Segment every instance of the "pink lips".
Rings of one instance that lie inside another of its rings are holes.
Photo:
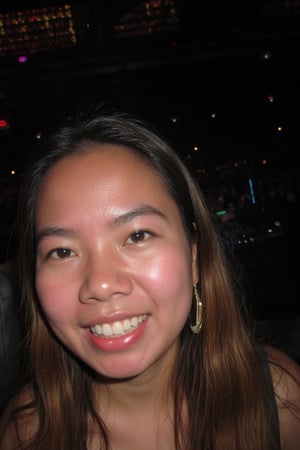
[[[127,350],[130,346],[137,342],[144,332],[148,322],[148,318],[142,322],[137,328],[126,334],[119,336],[106,337],[93,335],[90,331],[87,331],[88,338],[92,344],[100,350],[107,352],[118,352]]]

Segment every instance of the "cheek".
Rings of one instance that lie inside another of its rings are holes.
[[[75,298],[70,289],[71,283],[64,281],[64,282],[57,277],[55,279],[42,273],[37,273],[36,278],[36,289],[40,302],[41,306],[50,322],[51,321],[59,322],[70,316],[70,314],[74,309],[74,298]]]
[[[161,255],[156,258],[144,263],[139,269],[139,273],[143,281],[144,285],[154,298],[159,299],[161,303],[168,303],[171,308],[176,309],[179,304],[184,308],[190,309],[192,294],[192,265],[191,256],[188,252],[183,253],[181,249],[169,249],[161,252]]]

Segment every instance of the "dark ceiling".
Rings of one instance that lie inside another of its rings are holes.
[[[22,165],[31,139],[41,130],[60,117],[89,102],[112,101],[127,109],[143,114],[162,129],[183,153],[188,153],[194,144],[204,148],[206,155],[219,155],[254,154],[261,155],[285,151],[292,154],[298,144],[299,100],[300,0],[232,0],[226,1],[174,0],[179,26],[177,31],[119,40],[114,37],[113,28],[127,12],[135,8],[140,1],[86,0],[69,2],[72,6],[79,38],[76,47],[32,55],[25,64],[18,64],[16,55],[0,56],[0,118],[5,117],[10,123],[9,132],[0,134],[0,154],[4,165]],[[0,14],[39,7],[40,2],[28,1],[0,0]],[[58,5],[62,3],[50,0],[42,6]],[[284,130],[278,135],[278,126]]]

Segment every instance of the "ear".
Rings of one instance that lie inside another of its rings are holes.
[[[196,285],[199,281],[199,271],[198,258],[198,254],[197,243],[193,241],[191,249],[192,253],[192,273],[193,285]]]

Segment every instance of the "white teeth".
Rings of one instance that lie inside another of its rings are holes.
[[[106,323],[99,325],[92,326],[90,330],[94,335],[99,336],[109,337],[114,336],[119,336],[132,330],[138,327],[145,319],[147,316],[146,314],[139,316],[135,316],[130,319],[126,319],[122,321],[118,321],[111,323],[113,324]]]
[[[138,322],[138,318],[137,317],[133,317],[131,320],[131,324],[133,327],[137,326]]]
[[[100,325],[96,325],[95,328],[95,330],[97,334],[101,334],[102,333],[102,329]]]
[[[131,329],[131,323],[129,319],[127,319],[123,321],[123,327],[124,331],[127,331]]]
[[[110,324],[103,324],[102,327],[102,334],[105,336],[110,336],[112,333],[112,329]]]
[[[119,335],[123,333],[123,327],[122,323],[118,321],[119,322],[114,322],[112,328],[113,334],[115,335]]]

